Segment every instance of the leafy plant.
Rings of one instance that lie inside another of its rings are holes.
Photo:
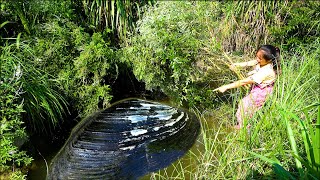
[[[298,47],[301,43],[305,44],[309,44],[316,40],[316,39],[320,37],[320,12],[320,1],[294,1],[287,4],[287,6],[282,6],[283,10],[278,13],[279,17],[284,20],[278,25],[270,27],[270,35],[274,36],[279,38],[273,38],[278,44],[282,44],[284,49],[288,50],[295,49],[294,47]]]
[[[20,33],[31,35],[35,35],[34,32],[37,25],[45,22],[51,19],[67,19],[67,18],[75,20],[75,14],[73,10],[73,2],[69,0],[58,0],[54,1],[44,0],[45,1],[37,0],[3,0],[0,2],[1,6],[0,16],[2,20],[3,19],[10,21],[10,23],[5,27],[1,33],[2,37],[7,38],[14,38]]]
[[[154,7],[147,10],[143,19],[139,20],[136,32],[131,38],[124,50],[124,58],[128,63],[132,65],[133,71],[138,80],[145,82],[148,89],[155,89],[159,88],[175,102],[180,105],[185,102],[191,106],[195,104],[205,106],[212,103],[210,99],[213,99],[215,95],[207,91],[211,85],[205,80],[210,81],[212,76],[206,71],[201,71],[201,64],[205,64],[206,51],[204,50],[207,46],[203,44],[209,43],[209,34],[207,25],[214,16],[208,7],[215,8],[217,3],[215,2],[210,3],[198,2],[186,2],[173,1],[169,2],[160,2]],[[223,71],[219,67],[212,72],[219,72],[223,77]],[[221,65],[221,62],[215,63]],[[207,69],[214,70],[211,67]]]
[[[78,97],[79,99],[78,107],[80,111],[87,115],[101,108],[106,108],[109,104],[112,97],[110,94],[111,89],[109,85],[114,81],[115,81],[118,75],[117,57],[112,49],[108,47],[108,43],[104,41],[100,33],[94,33],[92,37],[90,42],[83,47],[83,51],[80,52],[80,56],[75,59],[73,63],[73,67],[71,70],[72,74],[68,74],[70,79],[72,79],[68,85],[69,87],[74,88],[72,92],[74,97]]]
[[[0,127],[0,171],[1,173],[9,169],[10,167],[15,168],[16,166],[21,167],[25,165],[29,165],[32,159],[27,155],[25,151],[20,151],[18,147],[16,142],[20,139],[26,139],[27,137],[21,116],[21,113],[25,111],[23,111],[23,101],[21,98],[22,88],[22,82],[20,81],[21,75],[17,72],[19,72],[19,64],[11,58],[7,59],[7,53],[5,50],[6,47],[0,47],[0,86]]]
[[[290,137],[290,142],[293,152],[298,170],[300,171],[300,176],[305,178],[302,168],[302,164],[306,167],[307,171],[306,174],[314,178],[320,178],[320,144],[319,140],[320,134],[320,106],[318,102],[318,116],[317,120],[314,125],[308,123],[312,123],[312,119],[307,119],[304,121],[295,114],[291,112],[285,111],[281,112],[286,121],[288,134]],[[301,129],[301,134],[305,148],[305,153],[307,157],[307,161],[297,153],[297,147],[290,123],[290,119],[297,121]],[[305,115],[309,116],[307,111]]]
[[[80,116],[84,116],[101,108],[107,107],[112,96],[110,95],[111,89],[109,85],[113,83],[116,79],[118,74],[117,57],[114,52],[113,48],[109,47],[110,42],[103,39],[102,33],[94,33],[91,37],[84,29],[65,19],[61,19],[41,24],[37,26],[39,37],[30,43],[33,50],[33,62],[36,67],[44,70],[49,74],[51,79],[58,83],[59,92],[64,92],[64,96],[70,101],[69,105],[73,107],[73,111],[77,112]]]
[[[315,179],[320,179],[320,144],[319,140],[320,134],[320,126],[319,128],[320,120],[320,105],[318,102],[316,105],[312,105],[304,109],[306,117],[308,117],[309,111],[305,111],[311,107],[318,106],[317,120],[314,125],[312,122],[314,120],[308,118],[305,120],[300,119],[296,114],[285,110],[281,110],[280,112],[286,125],[288,136],[289,141],[291,146],[292,154],[295,160],[296,166],[299,172],[299,178],[304,179],[308,178]],[[276,173],[279,177],[287,179],[295,179],[290,172],[284,169],[279,160],[275,156],[271,159],[263,155],[258,154],[253,152],[249,152],[250,154],[263,160],[273,165]],[[298,147],[296,141],[296,140],[292,126],[295,123],[289,122],[292,120],[298,122],[300,130],[300,136],[303,140],[304,148],[305,152],[302,154],[298,151]]]

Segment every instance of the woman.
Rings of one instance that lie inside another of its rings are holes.
[[[271,45],[262,45],[257,51],[256,56],[256,60],[245,62],[239,63],[235,63],[231,65],[231,69],[235,69],[237,67],[255,66],[254,70],[248,73],[248,77],[244,79],[234,82],[230,84],[224,85],[218,88],[218,91],[222,92],[222,93],[229,89],[235,88],[249,84],[253,84],[250,93],[246,96],[239,102],[238,109],[236,115],[238,123],[234,128],[239,129],[243,127],[243,118],[251,118],[257,110],[259,110],[263,105],[268,95],[272,93],[274,84],[278,70],[279,64],[278,62],[280,58],[280,49]]]

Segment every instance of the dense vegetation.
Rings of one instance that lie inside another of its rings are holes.
[[[156,2],[144,0],[136,1],[59,0],[55,1],[25,0],[1,1],[0,22],[0,122],[0,172],[9,174],[11,178],[25,178],[26,168],[33,160],[23,147],[29,136],[35,133],[53,133],[69,116],[82,118],[100,109],[108,107],[113,100],[118,78],[128,72],[133,72],[134,76],[152,93],[161,92],[170,98],[173,104],[187,107],[198,115],[202,124],[202,141],[205,151],[197,155],[191,153],[187,156],[196,163],[191,167],[175,166],[176,173],[172,174],[162,171],[152,174],[153,179],[166,179],[172,176],[176,178],[202,178],[206,179],[279,177],[286,178],[320,178],[319,122],[320,118],[319,102],[320,16],[320,3],[316,1],[234,1],[221,2],[187,1]],[[243,77],[244,73],[230,71],[227,66],[234,61],[244,61],[254,57],[256,48],[262,44],[272,44],[280,47],[282,54],[281,73],[276,84],[276,89],[264,108],[246,123],[253,125],[251,131],[229,132],[228,127],[233,125],[236,102],[247,92],[246,88],[236,89],[223,94],[212,93],[211,89]],[[205,128],[213,113],[220,126]]]

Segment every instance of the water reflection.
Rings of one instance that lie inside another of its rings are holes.
[[[112,106],[112,107],[83,120],[76,126],[67,142],[54,159],[50,167],[48,179],[135,179],[149,173],[165,167],[169,165],[187,152],[198,136],[200,127],[199,122],[194,115],[181,109],[177,109],[163,104],[136,99],[128,99],[117,103]]]

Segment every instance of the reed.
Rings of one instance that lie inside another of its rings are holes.
[[[120,37],[120,38],[125,37],[128,30],[133,30],[134,24],[137,19],[141,14],[141,6],[148,4],[153,4],[154,0],[131,1],[127,0],[111,0],[113,1],[105,0],[82,0],[82,6],[89,22],[90,23],[89,27],[99,32],[106,30],[107,31],[113,31],[117,33],[114,33]]]
[[[286,15],[282,15],[286,13],[285,10],[290,6],[288,1],[244,1],[230,1],[222,3],[223,10],[225,15],[221,18],[221,23],[218,27],[213,27],[216,32],[214,36],[216,36],[220,39],[221,45],[224,51],[231,51],[244,52],[248,54],[255,51],[260,44],[264,44],[272,38],[271,36],[270,27],[276,27],[280,26],[285,19]]]

